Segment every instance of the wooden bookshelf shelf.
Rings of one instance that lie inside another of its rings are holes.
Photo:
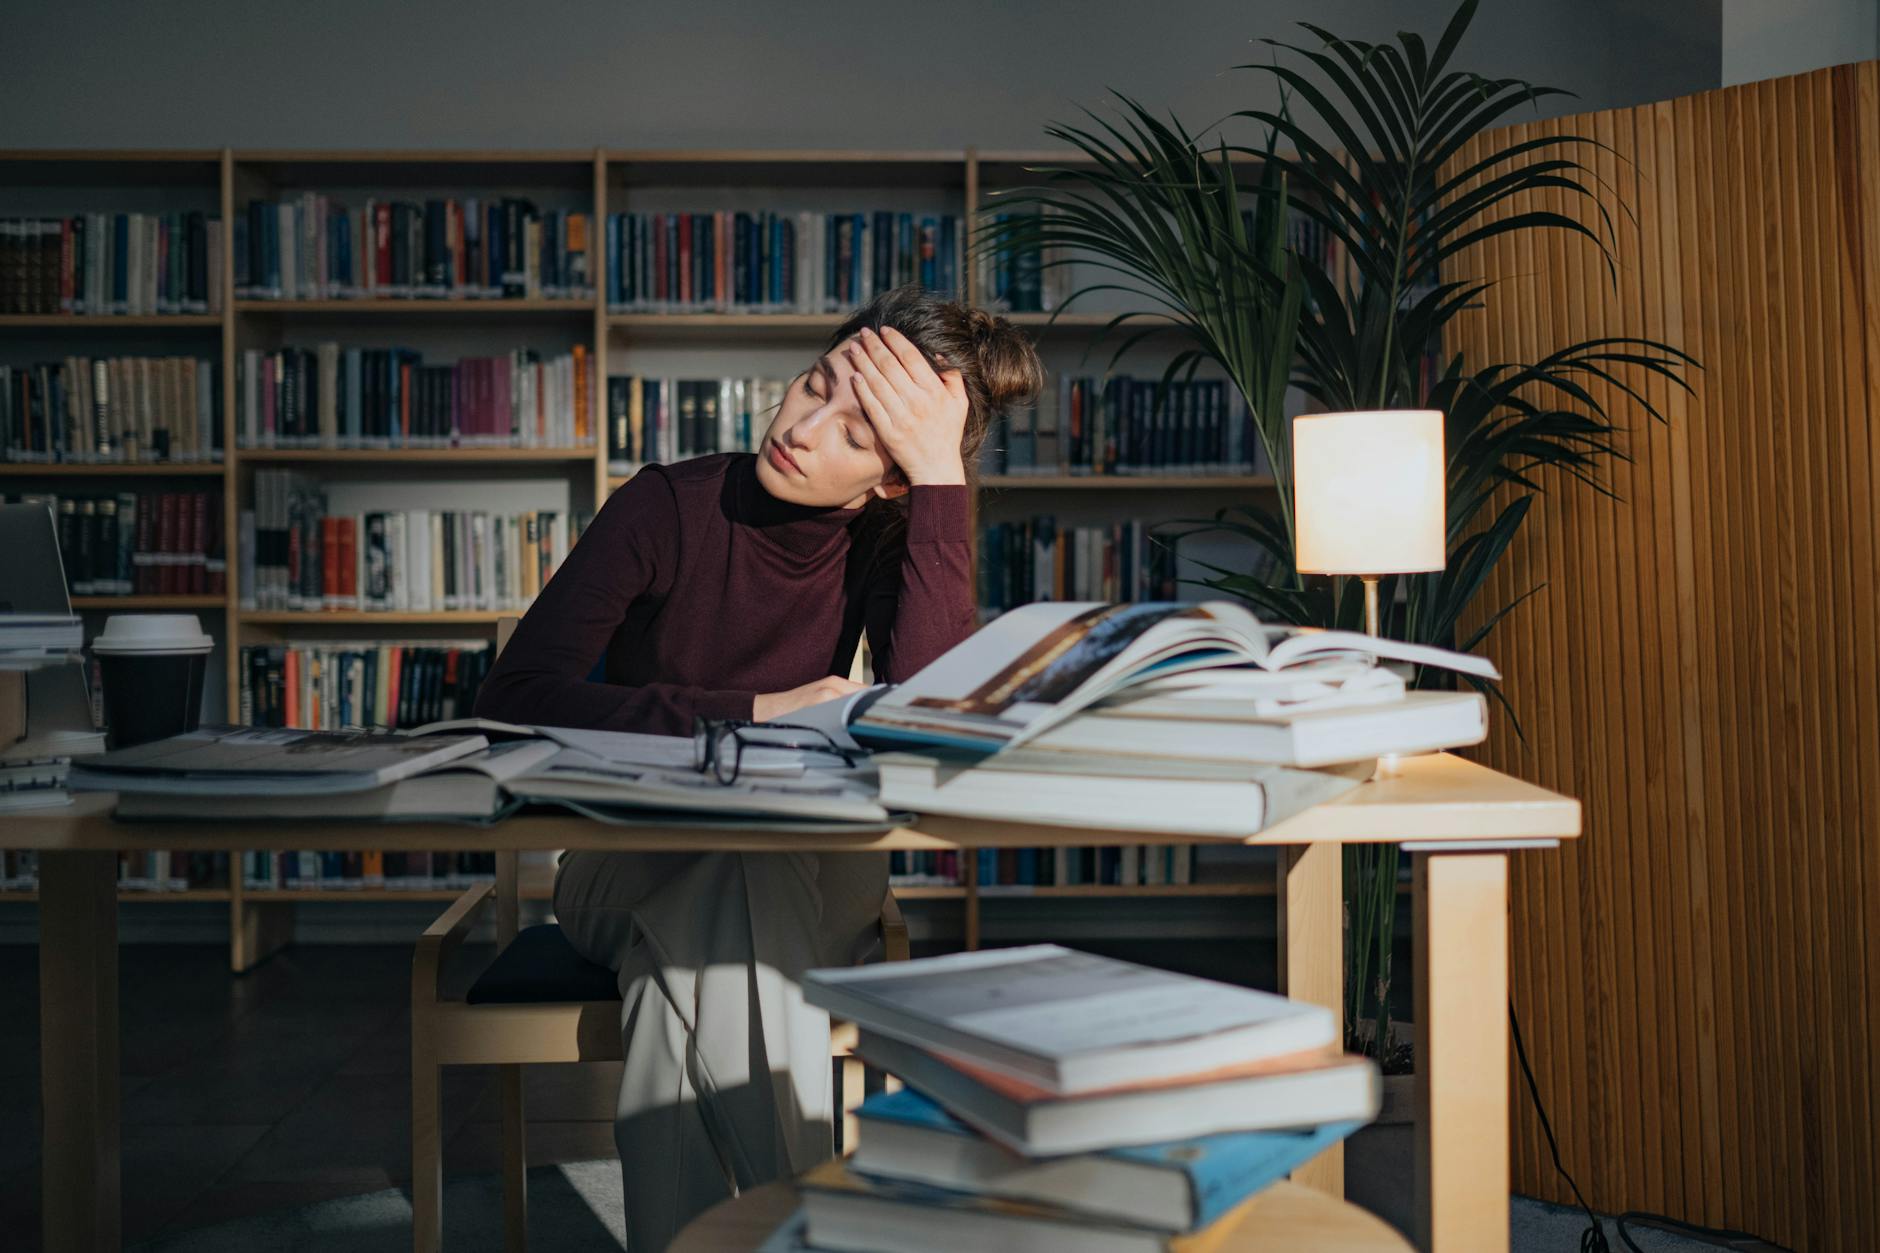
[[[458,448],[403,448],[379,450],[343,449],[241,449],[236,453],[240,462],[346,464],[416,464],[439,463],[588,462],[595,458],[595,448],[487,447],[462,447]]]
[[[144,890],[118,890],[117,897],[119,902],[142,902],[175,904],[229,902],[232,894],[225,888],[193,888],[188,890],[166,891]],[[38,891],[30,889],[0,890],[0,903],[31,903],[38,901]]]
[[[378,298],[367,299],[290,300],[238,299],[235,303],[235,312],[247,314],[398,315],[462,314],[477,315],[497,313],[570,314],[591,315],[596,310],[592,299],[539,298],[496,299],[458,298]]]
[[[278,889],[244,888],[244,899],[258,903],[343,902],[429,902],[452,901],[461,896],[468,887],[408,889],[386,888],[290,888]],[[523,866],[518,877],[518,891],[521,899],[537,901],[552,900],[555,875],[554,867],[531,865]]]
[[[183,328],[220,328],[224,319],[219,314],[120,315],[24,314],[0,315],[0,328],[45,329],[84,329],[88,331],[106,327],[120,327],[128,329]]]
[[[1016,326],[1033,330],[1056,331],[1084,331],[1103,328],[1123,311],[1079,312],[1059,313],[1054,320],[1050,312],[1008,312],[1000,315]],[[1119,324],[1117,330],[1123,332],[1135,332],[1154,326],[1173,328],[1181,326],[1158,311],[1131,311],[1135,314],[1130,320]]]
[[[439,889],[270,889],[244,888],[244,901],[258,904],[279,903],[383,903],[392,902],[433,903],[454,901],[464,893],[465,888]],[[520,898],[527,900],[545,901],[553,899],[552,880],[545,884],[524,882],[519,888]]]
[[[226,606],[225,596],[217,595],[114,595],[91,596],[71,596],[72,607],[77,610],[220,610]]]
[[[224,463],[84,463],[80,462],[42,463],[9,462],[0,464],[0,477],[222,477],[225,471]]]
[[[982,884],[971,890],[964,885],[923,885],[895,886],[891,889],[898,900],[963,899],[976,892],[980,899],[1169,898],[1259,896],[1273,896],[1277,888],[1271,879],[1171,885],[1133,885],[1099,884],[1057,885]]]
[[[1012,489],[1140,490],[1198,489],[1220,490],[1229,489],[1271,489],[1277,485],[1271,476],[1156,475],[1152,476],[1099,475],[1079,476],[1040,475],[1003,475],[985,477],[980,480],[982,487]]]
[[[1039,898],[1043,899],[1259,896],[1270,896],[1276,893],[1276,881],[1267,879],[1205,883],[1146,885],[1096,884],[1056,885],[982,884],[977,889],[981,898]]]
[[[406,611],[268,611],[238,610],[237,619],[242,624],[265,625],[375,624],[380,625],[447,624],[493,624],[502,617],[522,615],[523,609],[414,612]]]

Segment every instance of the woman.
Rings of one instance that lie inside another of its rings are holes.
[[[1037,396],[1043,376],[1034,348],[1010,323],[915,287],[900,287],[856,311],[832,335],[829,349],[792,381],[756,453],[716,454],[644,469],[610,497],[522,621],[480,690],[477,714],[530,723],[690,735],[695,717],[769,720],[858,688],[845,674],[865,629],[880,681],[903,681],[975,629],[969,526],[970,473],[994,415]],[[554,912],[572,944],[589,959],[619,971],[625,1065],[615,1119],[631,1253],[662,1249],[691,1217],[738,1189],[805,1170],[831,1152],[828,1015],[803,1003],[797,980],[807,967],[850,964],[872,945],[888,875],[886,854],[568,853],[557,872]],[[604,655],[606,683],[586,678]]]

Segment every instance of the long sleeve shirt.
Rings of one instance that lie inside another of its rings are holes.
[[[725,453],[646,467],[611,495],[534,601],[481,686],[474,710],[480,716],[543,725],[690,734],[694,716],[749,719],[756,694],[787,690],[832,674],[847,676],[861,632],[866,629],[878,681],[900,682],[973,632],[976,619],[970,571],[968,486],[919,484],[909,490],[907,526],[885,539],[854,525],[866,510],[796,505],[771,496],[757,479],[754,453]],[[604,655],[606,682],[588,678]]]

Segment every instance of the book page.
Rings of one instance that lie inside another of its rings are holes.
[[[927,965],[908,973],[869,969],[866,976],[844,978],[842,971],[817,972],[830,983],[918,1018],[932,1020],[1048,1058],[1185,1039],[1299,1014],[1327,1011],[1272,994],[1171,973],[1047,944],[1006,951],[1024,956],[993,962],[950,962],[939,970]]]

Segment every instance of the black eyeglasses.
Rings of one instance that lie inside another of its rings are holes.
[[[738,776],[745,746],[823,753],[840,759],[845,766],[854,768],[865,754],[860,750],[841,747],[825,730],[809,726],[733,719],[717,720],[694,716],[694,768],[701,773],[710,771],[721,784],[731,784]]]

